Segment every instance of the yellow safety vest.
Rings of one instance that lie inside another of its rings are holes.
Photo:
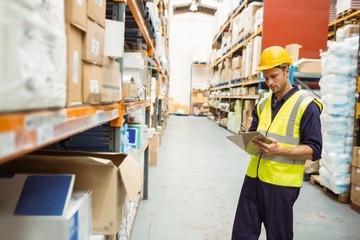
[[[301,91],[297,91],[289,98],[288,98],[272,121],[272,111],[271,106],[272,96],[262,99],[257,106],[257,112],[259,119],[258,127],[257,130],[268,137],[271,137],[277,140],[279,146],[289,148],[295,147],[300,141],[300,122],[304,112],[309,104],[313,101],[318,105],[321,111],[323,106],[317,100],[310,97]],[[258,177],[261,181],[280,186],[301,187],[303,179],[305,161],[292,159],[279,156],[273,156],[264,158],[261,156],[257,156],[253,155],[247,170],[247,175],[254,178]]]

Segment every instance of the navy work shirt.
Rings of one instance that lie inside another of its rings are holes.
[[[321,126],[320,115],[320,109],[316,103],[312,102],[307,108],[304,113],[300,123],[300,144],[304,145],[308,145],[313,151],[313,160],[317,160],[321,158],[322,144]],[[274,100],[275,96],[273,93],[272,106],[272,118],[273,120],[286,100],[290,98],[295,92],[299,90],[298,86],[293,86],[293,88],[281,99],[277,101]],[[248,131],[256,131],[258,126],[259,118],[257,114],[256,107],[255,107],[252,113],[252,117],[253,119],[250,127]]]

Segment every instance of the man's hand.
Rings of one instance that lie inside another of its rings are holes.
[[[261,154],[266,155],[273,155],[277,154],[280,148],[280,146],[278,146],[277,141],[273,138],[269,138],[267,139],[271,141],[264,141],[264,139],[256,138],[255,137],[252,141],[255,145],[259,147],[260,151]]]

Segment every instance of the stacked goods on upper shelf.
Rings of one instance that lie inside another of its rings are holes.
[[[225,83],[235,79],[244,78],[249,77],[256,74],[255,70],[259,60],[261,51],[262,36],[257,36],[246,41],[245,41],[252,33],[257,32],[259,26],[262,25],[263,17],[263,10],[261,2],[252,2],[245,7],[240,13],[233,18],[230,24],[231,26],[231,32],[225,32],[221,40],[221,45],[220,49],[215,43],[212,54],[211,61],[213,63],[227,53],[230,49],[234,49],[238,44],[245,44],[240,54],[233,56],[232,61],[226,57],[224,63],[219,62],[217,71],[215,72],[212,83],[214,85],[221,83]]]
[[[337,0],[330,0],[330,4],[329,19],[329,23],[333,22],[336,18],[336,4]]]
[[[324,108],[321,116],[323,136],[323,149],[322,158],[320,161],[320,180],[321,184],[327,187],[337,194],[349,192],[350,186],[350,168],[352,152],[354,118],[355,106],[357,66],[357,58],[359,43],[359,36],[355,36],[338,42],[329,42],[328,48],[327,52],[323,53],[321,58],[323,71],[320,82],[322,101]]]
[[[360,1],[358,0],[337,0],[336,3],[336,14],[337,16],[341,16],[343,14],[355,9],[360,9]]]
[[[121,77],[119,73],[119,64],[106,56],[116,58],[122,55],[118,52],[122,45],[124,35],[117,24],[115,29],[111,23],[105,24],[105,2],[92,0],[84,1],[60,1],[50,0],[40,3],[32,3],[19,1],[15,2],[0,2],[2,11],[0,28],[4,34],[2,47],[4,53],[0,58],[1,71],[3,84],[1,90],[0,111],[13,111],[72,106],[84,104],[96,104],[121,101]],[[106,34],[111,36],[104,40]],[[113,42],[118,42],[115,48]]]
[[[238,133],[240,131],[241,127],[242,111],[242,107],[243,101],[237,100],[235,102],[234,109],[230,109],[232,110],[228,115],[227,129],[230,131],[234,133]]]
[[[1,10],[0,19],[1,42],[0,47],[0,70],[1,75],[0,80],[0,112],[36,109],[54,107],[64,107],[66,102],[66,45],[64,7],[64,1],[51,1],[44,3],[37,1],[0,1],[0,12]]]
[[[139,50],[137,51],[129,52],[125,52],[124,59],[123,82],[122,87],[123,85],[124,96],[123,96],[126,101],[145,100],[148,93],[145,90],[146,83],[148,82],[148,77],[146,73],[147,69],[147,62],[146,58],[147,56],[147,52],[143,50]]]
[[[95,0],[88,0],[87,3],[87,26],[85,36],[83,42],[83,50],[84,48],[83,57],[84,62],[83,69],[83,103],[96,104],[101,103],[101,89],[103,81],[103,70],[102,68],[104,56],[104,41],[105,29],[104,31],[105,23],[105,6],[104,2],[102,5],[97,4]]]

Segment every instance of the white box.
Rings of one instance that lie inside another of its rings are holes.
[[[110,57],[114,58],[118,58],[123,57],[124,53],[124,22],[117,21],[105,19],[105,36],[104,51],[104,55]]]
[[[145,61],[144,57],[143,57],[141,52],[125,52],[124,57],[124,68],[128,68],[143,69],[145,68]]]
[[[91,201],[91,192],[79,192],[72,194],[75,176],[71,174],[17,174],[10,176],[0,178],[0,203],[0,231],[3,239],[22,240],[44,240],[53,239],[51,240],[89,239],[91,235],[92,220]]]

